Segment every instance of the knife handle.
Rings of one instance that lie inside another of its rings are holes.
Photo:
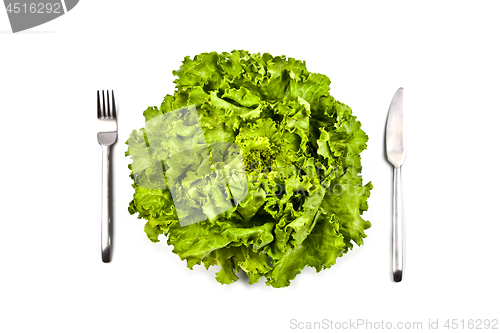
[[[392,248],[393,260],[392,264],[393,272],[393,278],[394,282],[399,282],[402,280],[403,272],[403,252],[404,232],[403,230],[404,216],[402,196],[401,167],[394,167],[394,181],[393,204],[393,231]]]

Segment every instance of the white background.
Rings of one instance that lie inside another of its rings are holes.
[[[22,33],[11,34],[6,12],[0,8],[0,125],[2,186],[0,236],[0,332],[203,332],[209,330],[245,332],[292,332],[290,320],[340,322],[361,319],[377,322],[421,321],[426,329],[429,319],[438,320],[441,328],[446,319],[500,319],[499,218],[500,193],[498,131],[500,116],[500,3],[493,1],[450,2],[358,1],[248,2],[213,1],[82,1],[65,16]],[[221,286],[214,278],[217,267],[207,271],[199,266],[191,272],[164,241],[152,244],[143,232],[143,222],[128,214],[127,208],[133,194],[124,143],[132,129],[144,126],[143,112],[148,106],[159,105],[165,95],[174,93],[172,70],[178,69],[184,56],[210,51],[230,51],[236,48],[306,60],[308,69],[331,77],[331,95],[352,107],[370,138],[368,149],[362,155],[366,181],[371,180],[374,186],[365,217],[373,223],[364,245],[339,259],[336,266],[319,274],[307,267],[288,288],[272,289],[262,281],[250,287],[243,278],[230,286]],[[383,146],[385,118],[393,93],[404,86],[408,139],[407,161],[402,170],[406,209],[407,263],[404,282],[397,284],[391,281],[391,227],[392,167],[385,161]],[[113,150],[115,247],[111,264],[102,264],[100,256],[100,148],[96,139],[96,89],[114,89],[119,107],[119,139]]]

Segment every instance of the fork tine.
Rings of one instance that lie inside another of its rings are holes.
[[[105,117],[105,103],[104,96],[101,90],[100,94],[101,98],[101,111],[102,117]]]
[[[114,91],[112,89],[112,103],[111,116],[112,118],[116,118],[116,107],[114,95]]]
[[[102,118],[101,106],[100,99],[100,95],[98,90],[97,92],[97,116],[98,118]]]
[[[107,117],[111,117],[110,101],[109,94],[109,90],[106,91],[107,95]]]
[[[106,102],[104,91],[104,90],[101,91],[102,101],[103,117],[105,118],[107,117]]]

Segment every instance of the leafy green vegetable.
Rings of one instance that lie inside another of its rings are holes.
[[[165,184],[166,174],[183,164],[184,169],[194,162],[179,158],[165,163],[166,146],[178,152],[182,151],[181,143],[166,143],[158,140],[168,129],[159,121],[147,130],[134,130],[127,141],[128,147],[126,155],[132,157],[131,170],[144,170],[138,174],[131,173],[135,194],[129,206],[129,212],[147,220],[144,230],[151,241],[158,242],[160,233],[166,235],[168,244],[173,245],[173,252],[186,261],[189,269],[198,264],[221,266],[216,278],[221,284],[230,284],[239,278],[234,274],[241,269],[249,275],[251,285],[264,276],[267,284],[276,287],[286,287],[305,266],[314,267],[318,272],[335,264],[337,258],[353,248],[353,244],[361,245],[366,236],[364,230],[372,225],[360,216],[368,209],[367,200],[373,185],[362,183],[360,153],[365,149],[368,138],[348,106],[334,99],[329,92],[330,79],[324,75],[308,72],[304,62],[283,56],[274,57],[269,54],[251,54],[246,51],[234,51],[230,53],[207,53],[185,58],[179,70],[172,72],[177,76],[175,93],[164,98],[160,108],[150,107],[144,113],[146,122],[188,105],[196,106],[206,142],[227,142],[236,144],[241,148],[247,176],[248,192],[243,201],[215,218],[181,227],[170,190]],[[197,185],[193,182],[192,188],[182,190],[183,199],[196,203],[195,196]],[[168,126],[182,126],[176,130],[189,132],[187,120],[180,120]],[[211,200],[217,204],[216,193],[211,193]],[[153,145],[159,145],[152,154]],[[175,177],[184,177],[181,172]]]

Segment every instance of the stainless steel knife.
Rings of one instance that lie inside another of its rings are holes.
[[[399,88],[396,92],[393,98],[388,112],[386,128],[386,153],[388,161],[394,166],[393,211],[393,228],[392,251],[393,257],[392,261],[393,273],[393,278],[395,282],[400,282],[403,276],[404,226],[404,216],[402,196],[401,168],[405,159],[405,137],[404,124],[403,101],[403,88]]]

